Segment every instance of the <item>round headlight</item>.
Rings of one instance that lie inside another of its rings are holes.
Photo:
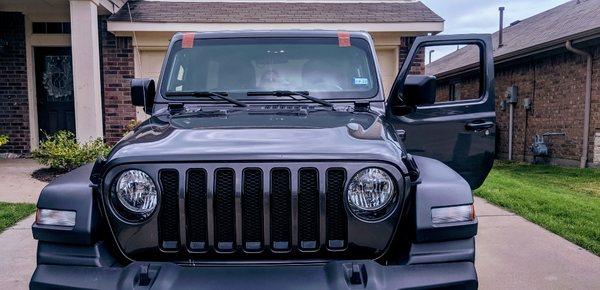
[[[118,178],[113,189],[116,196],[121,206],[132,213],[141,215],[145,217],[151,213],[155,208],[157,204],[157,192],[156,187],[152,179],[145,172],[138,170],[126,170]]]
[[[348,201],[351,206],[363,211],[376,211],[387,205],[392,198],[394,193],[394,187],[392,178],[383,170],[378,168],[366,168],[354,175],[349,184],[347,194]]]

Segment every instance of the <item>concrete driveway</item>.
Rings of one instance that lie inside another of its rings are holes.
[[[521,217],[490,204],[480,198],[476,198],[476,207],[479,219],[478,234],[476,238],[476,266],[478,273],[480,289],[600,289],[600,257],[597,256]]]
[[[37,245],[32,236],[31,230],[31,226],[35,219],[32,215],[11,228],[0,234],[0,284],[2,289],[27,289],[32,274],[35,269],[36,249]]]
[[[490,204],[476,197],[476,204],[479,217],[479,233],[477,237],[476,262],[481,289],[600,289],[600,258],[524,219]],[[32,238],[30,227],[35,217],[31,216],[0,235],[0,284],[3,289],[26,289],[32,273],[35,268],[36,243]],[[23,189],[34,190],[34,186],[28,175],[16,174],[24,178],[20,180],[8,180],[9,184],[15,184],[15,188],[24,194],[23,198],[28,200],[35,199],[40,188],[35,187],[35,191],[23,192]],[[0,182],[6,183],[5,175],[6,164],[0,163]],[[20,166],[37,166],[28,161]],[[0,191],[0,201],[4,201],[2,193],[6,191]]]
[[[0,284],[2,289],[25,289],[35,268],[36,242],[32,239],[31,226],[34,220],[34,215],[23,220],[13,227],[8,229],[0,235]],[[19,203],[36,203],[39,193],[46,183],[37,180],[30,177],[30,173],[42,167],[35,160],[29,159],[0,159],[0,201],[4,202]]]
[[[36,203],[39,193],[46,183],[32,178],[30,176],[32,172],[42,167],[42,166],[32,159],[0,159],[0,201],[15,203],[23,202],[28,203]]]

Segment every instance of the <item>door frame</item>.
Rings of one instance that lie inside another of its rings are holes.
[[[34,47],[68,47],[72,49],[71,44],[71,34],[32,34],[32,22],[37,21],[45,22],[49,21],[62,22],[69,22],[70,18],[68,11],[63,15],[55,15],[51,16],[45,15],[32,15],[25,12],[25,41],[27,76],[27,84],[29,123],[29,131],[30,151],[36,150],[39,146],[39,133],[37,107],[37,90],[35,76],[36,73],[34,59]]]

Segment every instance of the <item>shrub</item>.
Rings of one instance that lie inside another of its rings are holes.
[[[141,124],[141,122],[136,119],[133,119],[129,121],[125,128],[125,130],[123,134],[123,136],[126,136],[133,131],[134,131],[137,126]]]
[[[6,135],[0,135],[0,147],[1,147],[7,143],[9,142],[9,137]]]
[[[111,148],[99,138],[95,140],[85,143],[78,143],[73,133],[66,131],[60,131],[55,134],[50,136],[46,136],[46,140],[40,143],[39,149],[32,152],[32,156],[41,163],[53,169],[60,171],[68,171],[90,162],[92,162],[98,157],[107,155]]]

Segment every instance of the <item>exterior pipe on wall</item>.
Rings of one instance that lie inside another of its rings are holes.
[[[571,41],[566,41],[566,49],[574,53],[587,58],[587,63],[586,82],[585,93],[584,114],[582,146],[580,161],[580,168],[585,168],[586,166],[588,155],[589,137],[590,121],[590,108],[591,98],[592,76],[592,55],[587,52],[573,47]]]
[[[513,136],[514,116],[514,103],[509,103],[509,127],[508,154],[508,160],[511,161],[513,160],[513,155],[512,151],[513,143]]]
[[[498,43],[498,48],[501,48],[503,45],[503,27],[504,13],[505,7],[499,7],[499,24]]]

